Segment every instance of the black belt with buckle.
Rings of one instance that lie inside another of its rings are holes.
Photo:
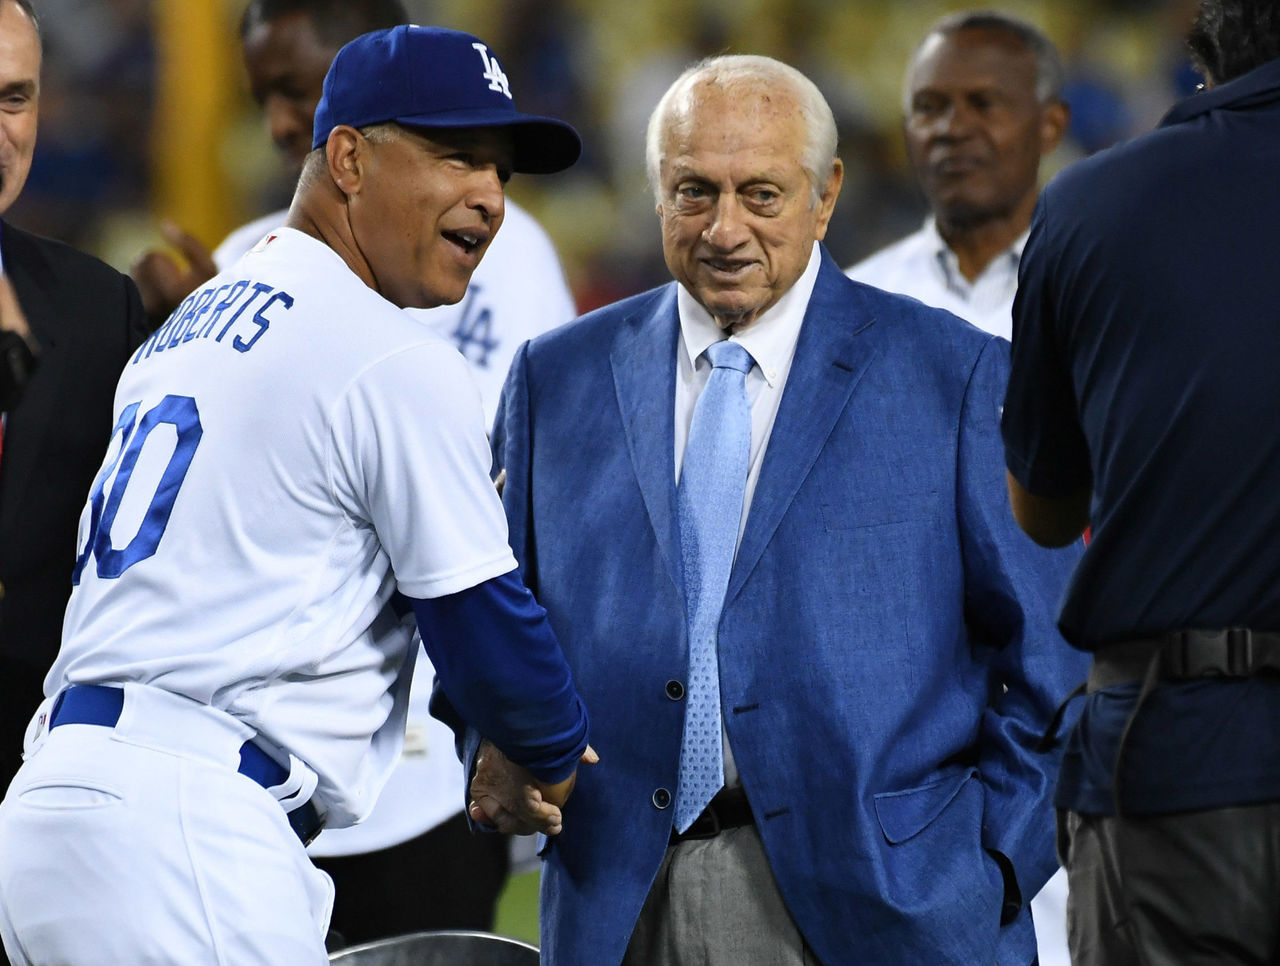
[[[1143,681],[1154,660],[1156,680],[1184,680],[1205,677],[1241,678],[1251,676],[1262,671],[1280,672],[1280,632],[1251,630],[1242,626],[1214,630],[1192,629],[1169,632],[1159,637],[1124,641],[1102,645],[1095,654],[1088,681],[1088,690],[1092,692],[1122,684]]]
[[[725,788],[716,794],[706,808],[683,833],[672,830],[668,844],[674,844],[686,840],[712,838],[725,829],[754,824],[755,820],[744,790],[741,786],[732,788]]]
[[[48,721],[48,729],[68,724],[87,724],[114,728],[123,710],[124,692],[123,688],[98,685],[74,685],[62,691],[55,702]],[[239,772],[266,789],[282,784],[289,778],[289,771],[270,757],[259,746],[247,740],[240,748]],[[324,822],[313,802],[308,801],[286,813],[289,824],[304,845],[309,844],[324,827]]]
[[[1280,631],[1259,631],[1244,627],[1231,627],[1222,629],[1188,629],[1172,631],[1158,637],[1114,642],[1102,645],[1095,653],[1087,682],[1087,691],[1092,692],[1119,685],[1140,682],[1140,688],[1120,733],[1112,770],[1112,801],[1115,816],[1122,816],[1121,764],[1129,735],[1145,702],[1158,682],[1209,678],[1242,679],[1264,672],[1280,673]]]

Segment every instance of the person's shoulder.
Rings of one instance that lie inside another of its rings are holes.
[[[877,323],[868,332],[885,362],[902,373],[901,382],[923,398],[960,399],[976,379],[983,386],[1001,384],[1007,378],[1010,345],[1007,340],[984,330],[948,310],[928,305],[911,297],[866,287],[868,302]],[[925,387],[935,387],[941,394],[929,397]]]
[[[913,297],[890,291],[848,277],[840,277],[831,283],[839,287],[828,290],[828,298],[847,307],[850,324],[865,327],[870,337],[882,341],[886,350],[903,352],[912,357],[959,358],[973,359],[993,340],[1004,341],[945,309],[929,305]]]
[[[305,313],[307,320],[306,337],[317,345],[323,339],[337,344],[354,361],[357,356],[374,356],[404,345],[428,345],[456,353],[451,344],[429,326],[382,296],[352,271],[339,254],[324,242],[296,229],[282,227],[261,245],[255,246],[241,260],[206,283],[206,290],[241,284],[241,279],[279,294],[275,297],[288,300],[292,312]]]
[[[103,285],[116,290],[127,281],[125,276],[100,258],[60,241],[21,230],[5,222],[3,230],[3,256],[13,264],[20,264],[34,276],[49,275],[47,281],[76,286],[78,291]]]
[[[670,283],[620,300],[590,311],[565,324],[540,335],[530,341],[528,348],[531,354],[540,355],[570,353],[580,355],[600,349],[608,350],[622,329],[655,323],[668,314],[672,320],[677,319],[675,304],[676,283]]]
[[[1074,212],[1082,209],[1103,210],[1113,209],[1117,202],[1146,195],[1149,187],[1165,173],[1175,170],[1202,175],[1207,144],[1196,129],[1187,125],[1176,124],[1157,128],[1072,162],[1050,179],[1043,192],[1042,201],[1058,211]]]
[[[930,305],[912,296],[883,290],[863,283],[854,283],[860,285],[864,296],[871,305],[876,307],[881,318],[890,319],[910,332],[922,334],[925,339],[944,337],[977,346],[996,337],[946,309]]]
[[[904,267],[919,258],[923,244],[923,231],[917,231],[889,244],[849,267],[844,272],[849,278],[869,284],[883,287],[885,282],[900,274]]]
[[[248,251],[270,231],[284,224],[288,214],[288,210],[280,210],[256,219],[230,232],[214,251],[213,260],[220,271],[225,269]]]
[[[541,338],[550,339],[558,335],[562,338],[590,338],[608,334],[616,329],[619,325],[645,321],[669,308],[674,319],[676,283],[670,282],[663,285],[594,309],[580,316],[556,332],[549,333]]]

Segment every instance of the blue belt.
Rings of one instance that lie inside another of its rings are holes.
[[[68,724],[83,724],[112,727],[117,724],[123,708],[124,692],[123,688],[97,685],[76,685],[63,690],[55,701],[48,723],[49,729]],[[289,771],[267,755],[262,749],[249,740],[241,745],[238,772],[266,789],[282,784],[289,778]],[[323,822],[314,804],[309,801],[286,813],[290,825],[304,845],[310,843],[323,828]]]

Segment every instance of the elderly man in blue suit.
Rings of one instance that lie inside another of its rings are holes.
[[[1008,369],[1008,344],[936,309],[847,280],[821,245],[843,177],[830,108],[802,74],[768,57],[715,57],[678,78],[650,119],[648,159],[672,284],[599,310],[522,347],[509,376],[493,437],[513,544],[529,585],[548,612],[592,714],[600,763],[582,772],[559,833],[545,843],[541,917],[543,961],[553,966],[688,964],[1030,964],[1036,953],[1026,901],[1056,868],[1050,792],[1058,758],[1036,747],[1057,706],[1087,670],[1052,624],[1075,551],[1043,551],[1019,532],[1006,502],[998,420]],[[506,831],[528,831],[521,815],[538,805],[519,770],[481,743],[472,790],[471,817]]]

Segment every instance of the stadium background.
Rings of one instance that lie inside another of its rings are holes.
[[[562,117],[576,124],[586,143],[582,162],[562,176],[514,179],[510,195],[538,216],[559,249],[581,311],[666,281],[656,220],[643,173],[643,134],[648,113],[667,84],[687,64],[708,53],[745,52],[773,55],[806,71],[822,88],[837,114],[847,178],[827,243],[840,264],[848,264],[918,227],[926,208],[907,168],[901,141],[901,84],[905,63],[924,29],[937,17],[972,5],[938,0],[405,0],[417,22],[463,29],[483,37],[498,52],[520,108]],[[231,229],[287,202],[293,185],[270,144],[240,67],[236,27],[245,0],[37,0],[45,46],[39,137],[31,179],[8,216],[16,224],[96,253],[123,271],[146,248],[162,244],[158,225],[171,219],[212,247]],[[1064,54],[1073,122],[1064,146],[1050,159],[1045,176],[1076,159],[1148,129],[1199,81],[1187,64],[1181,43],[1195,0],[1010,0],[995,5],[1041,26]],[[501,907],[498,931],[536,941],[536,872],[513,878]]]

